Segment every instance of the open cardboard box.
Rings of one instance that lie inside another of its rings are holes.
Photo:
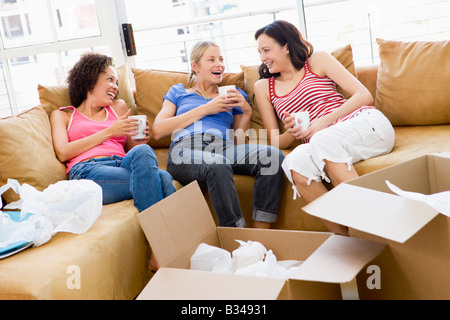
[[[365,299],[450,299],[450,219],[424,202],[413,201],[393,194],[386,184],[387,180],[402,190],[428,195],[450,190],[450,159],[448,153],[423,156],[361,177],[340,185],[315,201],[304,207],[303,210],[315,216],[349,226],[351,237],[387,243],[389,247],[371,263],[380,266],[381,289],[369,290],[359,282],[360,298]]]
[[[275,230],[229,228],[217,227],[204,197],[197,183],[194,182],[138,215],[139,219],[154,254],[161,267],[137,299],[239,300],[300,299],[337,299],[346,298],[347,290],[341,290],[341,283],[344,289],[353,283],[360,272],[367,276],[362,270],[383,250],[386,244],[359,239],[339,236],[328,233]],[[297,260],[304,261],[299,271],[288,280],[214,273],[189,270],[191,257],[199,245],[203,243],[222,248],[231,252],[240,246],[235,240],[250,241],[257,241],[273,251],[278,260]],[[350,290],[350,295],[356,294]]]

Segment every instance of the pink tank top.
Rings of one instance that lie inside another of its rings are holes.
[[[70,122],[67,130],[69,142],[75,141],[89,136],[112,126],[118,119],[118,117],[114,110],[110,107],[106,107],[107,116],[104,121],[95,121],[88,118],[81,113],[74,107],[63,107],[58,110],[70,109],[73,110]],[[67,167],[67,174],[72,167],[76,164],[91,158],[101,156],[111,156],[115,155],[123,158],[126,154],[124,147],[127,139],[126,136],[112,138],[70,160],[66,163]]]
[[[277,96],[275,92],[275,77],[269,78],[269,86],[270,98],[278,116],[283,121],[285,117],[283,113],[287,112],[290,114],[301,111],[309,111],[311,121],[317,118],[323,117],[342,105],[346,101],[342,95],[336,91],[336,83],[327,77],[321,77],[313,73],[309,68],[308,59],[304,65],[305,71],[305,75],[298,85],[289,93],[283,96]],[[345,121],[353,117],[359,111],[363,109],[376,108],[372,106],[366,106],[356,110],[349,114],[338,119],[334,124]]]

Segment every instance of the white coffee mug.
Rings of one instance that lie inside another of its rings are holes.
[[[302,133],[309,127],[310,123],[310,121],[309,112],[305,111],[301,112],[297,112],[292,114],[295,118],[295,127],[298,127],[296,126],[301,125],[302,128],[301,133]]]
[[[226,96],[228,95],[228,91],[231,90],[236,89],[236,86],[234,85],[227,85],[229,86],[225,86],[219,87],[219,95],[222,96]]]
[[[134,115],[136,116],[132,116],[128,117],[131,119],[135,119],[139,121],[139,127],[138,134],[132,137],[133,140],[146,139],[145,130],[147,126],[147,116],[145,115]]]

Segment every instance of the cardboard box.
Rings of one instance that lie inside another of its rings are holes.
[[[154,254],[162,267],[151,280],[137,299],[222,299],[337,299],[342,299],[341,284],[352,284],[357,274],[384,249],[385,244],[359,239],[339,236],[328,233],[274,230],[228,228],[217,227],[207,204],[198,184],[194,182],[167,198],[141,213],[138,217]],[[231,252],[240,246],[235,240],[260,242],[268,249],[273,251],[278,260],[297,260],[304,261],[300,270],[290,280],[242,276],[189,270],[191,257],[199,245],[203,243],[222,248]]]
[[[450,190],[450,158],[443,155],[428,155],[399,164],[361,177],[340,185],[302,209],[315,216],[349,226],[352,237],[387,243],[389,247],[373,261],[373,265],[380,265],[381,288],[376,290],[368,290],[366,286],[360,286],[360,297],[364,299],[450,299],[450,218],[439,213],[439,211],[422,202],[410,200],[393,194],[386,184],[386,180],[403,190],[428,195]]]

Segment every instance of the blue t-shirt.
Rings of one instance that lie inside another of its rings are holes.
[[[232,142],[229,136],[229,131],[232,127],[234,120],[234,116],[243,113],[241,108],[237,107],[227,112],[223,112],[207,116],[198,121],[175,134],[172,141],[177,141],[185,136],[190,135],[208,133],[219,136],[231,142]],[[182,83],[180,83],[171,87],[169,91],[164,95],[164,100],[168,100],[177,106],[176,116],[181,115],[209,102],[213,99],[207,99],[194,92],[187,92]],[[248,101],[248,97],[246,93],[238,87],[237,89],[244,97]]]

